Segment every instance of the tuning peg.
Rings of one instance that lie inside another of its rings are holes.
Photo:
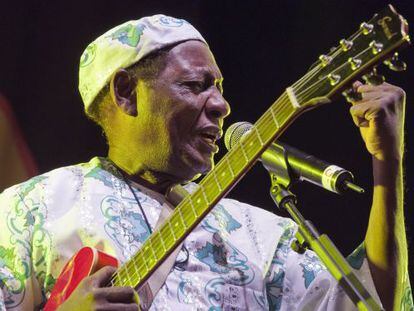
[[[341,39],[343,40],[340,40],[340,45],[343,51],[347,51],[351,49],[353,45],[353,42],[345,39]]]
[[[362,100],[362,96],[361,93],[357,92],[352,86],[351,88],[347,89],[346,90],[342,92],[342,94],[346,99],[350,103]]]
[[[407,67],[406,63],[403,61],[399,59],[399,56],[397,52],[391,57],[391,58],[384,61],[384,64],[388,66],[388,68],[394,71],[400,72],[401,71],[405,71]]]
[[[375,55],[379,53],[383,50],[383,44],[374,40],[368,45],[372,48],[372,51],[374,55]]]
[[[351,65],[351,69],[354,70],[358,69],[361,65],[362,64],[362,60],[355,57],[351,57],[348,59],[348,63]]]
[[[382,84],[385,80],[385,78],[384,76],[377,73],[376,67],[374,67],[371,72],[362,76],[363,80],[367,83],[373,85],[378,85]]]
[[[374,25],[373,24],[369,24],[369,23],[364,22],[360,25],[360,29],[364,35],[367,35],[373,31],[374,27]]]
[[[323,67],[324,67],[331,63],[333,58],[331,56],[322,54],[322,55],[319,56],[319,59]]]
[[[337,74],[332,74],[332,73],[327,76],[329,81],[332,86],[336,85],[341,80],[341,76]]]

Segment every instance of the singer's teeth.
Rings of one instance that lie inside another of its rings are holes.
[[[202,133],[201,136],[201,137],[209,143],[214,144],[215,140],[215,137],[212,135],[206,133]]]

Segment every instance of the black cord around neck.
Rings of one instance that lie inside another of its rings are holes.
[[[120,169],[111,161],[113,165],[122,177],[123,181],[127,184],[135,199],[140,209],[145,221],[151,235],[153,232],[151,226],[149,222],[142,206],[138,197],[137,196],[124,172]],[[176,259],[173,268],[180,271],[184,271],[185,267],[189,260],[189,252],[185,245],[183,243],[182,248],[182,249],[185,253],[185,259],[181,260]]]
[[[124,182],[127,184],[135,199],[140,209],[145,221],[147,226],[150,233],[151,235],[153,232],[151,226],[146,215],[138,197],[137,196],[131,185],[129,181],[126,177],[124,172],[121,170],[117,168],[117,169],[120,173],[122,177]]]

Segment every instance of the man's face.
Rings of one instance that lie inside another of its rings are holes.
[[[218,150],[216,140],[220,138],[222,134],[223,119],[231,112],[229,106],[222,95],[222,76],[213,56],[205,44],[198,41],[187,41],[176,46],[170,50],[166,57],[167,64],[154,82],[147,86],[142,87],[138,82],[137,93],[138,101],[137,108],[138,112],[140,159],[149,170],[165,173],[180,180],[189,180],[198,174],[207,172],[213,167],[213,156]]]

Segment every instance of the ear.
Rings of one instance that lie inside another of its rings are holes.
[[[118,69],[113,75],[110,82],[110,91],[113,102],[117,104],[120,109],[127,114],[131,116],[137,116],[137,98],[135,88],[136,90],[136,82],[135,78],[130,75],[125,69]]]

